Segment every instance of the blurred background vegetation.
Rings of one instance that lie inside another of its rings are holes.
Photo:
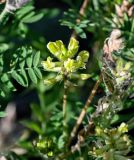
[[[69,88],[67,107],[68,116],[67,118],[69,126],[68,129],[68,133],[70,133],[81,110],[99,75],[102,64],[102,58],[104,41],[110,34],[113,29],[117,28],[121,30],[126,41],[125,44],[127,47],[122,56],[128,61],[134,62],[134,52],[133,48],[134,44],[134,16],[129,17],[126,13],[123,16],[123,22],[114,21],[116,18],[119,19],[115,5],[121,5],[123,0],[91,0],[85,10],[84,16],[79,15],[79,10],[84,0],[33,0],[22,7],[6,15],[3,19],[0,26],[0,64],[1,78],[3,74],[8,75],[7,81],[0,78],[0,99],[1,111],[6,111],[9,116],[9,121],[6,117],[1,120],[0,131],[2,133],[0,136],[0,151],[0,155],[3,156],[9,160],[17,160],[50,159],[56,159],[52,157],[59,154],[59,150],[64,151],[63,146],[63,141],[62,132],[63,128],[61,122],[63,118],[62,113],[63,83],[61,82],[51,86],[44,84],[44,79],[54,76],[53,73],[46,72],[41,65],[41,61],[46,59],[50,54],[46,46],[49,41],[62,40],[67,45],[74,29],[76,32],[80,46],[80,50],[87,50],[90,52],[90,56],[85,73],[91,74],[91,78],[86,81],[78,80],[73,82],[74,85]],[[129,134],[133,140],[134,116],[134,87],[132,87],[124,103],[124,108],[113,117],[112,126],[115,127],[122,122],[127,122],[131,119],[131,126],[129,132]],[[11,73],[12,69],[11,62],[15,62],[15,68],[19,74],[21,58],[23,55],[26,60],[26,68],[29,67],[29,63],[35,63],[28,60],[27,56],[35,56],[38,51],[40,51],[40,59],[37,67],[40,71],[35,70],[39,72],[33,76],[28,72],[25,77],[21,82],[19,78]],[[99,87],[91,105],[88,110],[82,124],[79,129],[80,131],[88,122],[89,118],[94,111],[99,99],[104,96],[106,91],[103,82]],[[82,160],[94,159],[88,155],[89,148],[85,144],[82,148],[81,153],[77,152],[66,159],[70,160]],[[1,127],[5,125],[10,125],[10,131],[7,132]],[[41,147],[36,144],[46,143],[47,147]],[[0,4],[0,11],[2,11],[6,3]],[[134,0],[130,0],[131,7],[134,3]],[[76,23],[76,19],[81,19],[80,23]],[[15,108],[13,115],[9,113]],[[132,65],[132,75],[134,74]],[[26,82],[22,83],[25,78]],[[77,142],[74,139],[74,144]],[[78,72],[83,73],[83,71]],[[4,133],[4,138],[2,137]]]

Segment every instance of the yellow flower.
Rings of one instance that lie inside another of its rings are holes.
[[[118,132],[120,133],[124,133],[128,132],[128,125],[124,123],[120,123],[122,124],[118,127]]]

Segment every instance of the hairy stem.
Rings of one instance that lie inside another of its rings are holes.
[[[81,124],[86,113],[88,108],[90,105],[95,95],[99,85],[102,79],[102,74],[100,74],[99,78],[95,84],[86,102],[84,107],[83,108],[80,114],[74,127],[71,133],[71,137],[70,137],[68,145],[70,145],[70,144],[72,140],[75,136],[80,125]]]
[[[63,102],[63,133],[64,137],[67,137],[67,76],[65,73],[64,84],[64,89]]]

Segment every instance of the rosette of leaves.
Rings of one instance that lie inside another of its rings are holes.
[[[75,38],[71,38],[67,49],[61,40],[57,40],[56,42],[49,42],[47,46],[48,49],[51,53],[59,61],[53,61],[53,59],[52,57],[48,57],[47,60],[42,62],[43,67],[46,71],[53,72],[57,72],[56,76],[50,79],[45,80],[45,83],[50,84],[54,84],[55,82],[62,81],[65,77],[69,79],[78,78],[84,80],[90,77],[90,75],[88,74],[76,74],[75,72],[79,69],[85,69],[86,67],[86,63],[88,60],[89,56],[89,52],[85,50],[82,51],[78,53],[77,57],[76,54],[77,54],[79,47],[79,43]],[[75,57],[76,55],[76,58],[73,57]]]

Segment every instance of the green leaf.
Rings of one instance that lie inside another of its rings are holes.
[[[30,68],[29,70],[28,68],[28,73],[30,78],[33,83],[37,84],[37,78],[32,68]]]
[[[33,59],[32,53],[32,49],[31,47],[28,51],[27,58],[26,59],[26,63],[29,68],[31,68]]]
[[[0,53],[2,53],[9,49],[9,45],[5,43],[1,43],[0,46]]]
[[[59,149],[63,149],[63,148],[65,144],[64,138],[65,139],[64,135],[61,135],[58,140],[58,147]]]
[[[75,26],[75,30],[78,35],[82,38],[85,39],[86,37],[86,35],[83,29],[77,26],[76,28]]]
[[[35,12],[33,10],[32,12],[28,14],[28,15],[21,19],[21,22],[25,22],[24,23],[28,21],[29,20],[31,19],[29,18],[33,18],[31,17],[35,15]]]
[[[38,133],[38,134],[42,134],[42,129],[35,123],[31,121],[22,121],[21,123],[25,126],[34,131]]]
[[[11,75],[20,85],[25,86],[25,84],[23,78],[15,71],[14,70],[11,74]]]
[[[130,160],[126,157],[121,155],[116,155],[115,153],[114,158],[114,160]]]
[[[0,116],[1,118],[6,116],[6,112],[4,112],[0,111]]]
[[[35,73],[39,79],[42,79],[42,74],[40,70],[36,67],[35,66],[34,71]]]
[[[3,75],[2,73],[1,80],[3,83],[4,83],[10,80],[9,79],[9,78],[7,74],[5,72]]]
[[[0,90],[0,96],[4,98],[5,96],[6,98],[6,93],[4,91]]]
[[[35,68],[38,64],[40,59],[40,51],[36,52],[36,53],[33,58],[33,65]]]
[[[44,14],[45,13],[40,13],[32,17],[28,18],[24,20],[23,21],[23,22],[28,23],[33,23],[37,21],[38,21],[43,18]]]
[[[24,68],[25,64],[26,53],[26,49],[27,48],[23,47],[19,50],[19,56],[20,54],[19,59],[19,64],[20,68]]]
[[[21,69],[20,74],[23,78],[24,80],[24,84],[26,88],[28,85],[28,80],[26,72],[24,69]]]
[[[17,91],[16,90],[14,86],[10,80],[5,84],[7,88],[13,91]]]
[[[37,118],[40,122],[44,121],[45,118],[44,117],[42,113],[42,111],[43,110],[39,109],[39,106],[35,104],[32,104],[31,107],[33,115],[33,116],[37,117]]]
[[[28,6],[30,5],[26,6],[25,6],[20,9],[16,12],[16,16],[20,19],[26,15],[33,10],[34,10],[34,6]]]
[[[5,74],[2,74],[1,78],[1,82],[3,86],[3,87],[2,91],[4,88],[4,92],[6,92],[8,90],[14,90],[15,91],[14,85],[12,83],[9,78],[7,73],[3,73]]]
[[[11,59],[10,65],[11,69],[14,69],[12,70],[16,69],[16,67],[18,63],[19,59],[18,55],[19,53],[19,48],[14,54],[13,52],[13,57]]]

